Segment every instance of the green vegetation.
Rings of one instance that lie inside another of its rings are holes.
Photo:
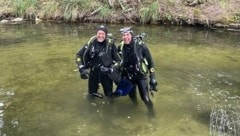
[[[106,18],[110,16],[112,11],[109,7],[109,6],[104,5],[104,7],[103,5],[100,9],[100,10],[99,14],[101,18],[102,17],[105,22],[105,19],[108,19]]]
[[[32,14],[35,14],[35,12],[37,9],[36,10],[37,6],[37,0],[12,0],[14,5],[17,10],[17,14],[18,16],[31,15],[29,16],[30,18]]]
[[[226,5],[226,1],[224,0],[219,0],[221,7],[225,7]]]
[[[58,9],[58,4],[57,4],[53,1],[49,2],[48,2],[45,4],[44,5],[38,15],[40,18],[44,18],[48,20],[53,18],[54,17],[55,19],[62,18],[63,15],[62,14],[60,11],[60,9]]]
[[[76,21],[78,18],[78,14],[82,12],[83,13],[87,12],[89,10],[93,10],[96,6],[94,2],[92,4],[90,1],[86,0],[63,0],[59,2],[59,6],[58,6],[61,11],[63,14],[63,19],[67,21]]]
[[[155,24],[159,18],[158,7],[159,9],[159,2],[156,1],[154,2],[148,6],[146,7],[141,8],[140,11],[140,20],[142,24],[143,22],[143,24],[147,22],[151,22]]]
[[[77,21],[84,22],[89,21],[93,22],[120,23],[151,24],[165,23],[178,24],[186,24],[191,25],[200,24],[205,25],[210,27],[215,24],[220,23],[224,25],[224,26],[233,23],[239,23],[239,16],[240,12],[239,8],[240,4],[240,0],[237,0],[229,2],[225,0],[210,1],[204,0],[180,0],[176,1],[172,0],[143,0],[145,1],[133,0],[120,1],[112,0],[66,0],[0,0],[1,9],[0,10],[0,19],[4,19],[14,17],[24,17],[24,19],[29,20],[35,19],[37,17],[43,20],[52,20],[57,21],[61,20],[74,22]]]

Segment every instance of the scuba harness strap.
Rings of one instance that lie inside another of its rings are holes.
[[[87,65],[87,68],[90,62],[86,61],[86,54],[90,49],[90,47],[93,42],[96,38],[96,36],[92,36],[88,42],[87,45],[84,46],[85,50],[84,50],[82,58],[84,59],[82,60],[84,65]]]
[[[136,56],[137,60],[136,68],[141,74],[146,75],[148,71],[148,63],[146,59],[146,57],[145,59],[143,55],[142,57],[142,53],[138,53],[142,51],[142,49],[137,46],[143,46],[144,42],[143,41],[140,37],[136,37],[136,39],[134,43],[134,52]],[[141,49],[140,51],[138,50]]]

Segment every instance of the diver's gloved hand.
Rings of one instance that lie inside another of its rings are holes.
[[[80,65],[79,68],[80,75],[81,79],[88,79],[88,74],[86,69],[84,65]]]
[[[113,72],[113,68],[110,68],[103,66],[100,67],[101,72],[105,73],[109,73]]]
[[[153,89],[153,91],[157,91],[157,82],[155,78],[155,76],[152,72],[150,75],[150,80],[149,83],[151,92]]]

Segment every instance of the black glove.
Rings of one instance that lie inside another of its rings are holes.
[[[157,91],[157,82],[155,78],[155,76],[152,72],[150,75],[150,80],[149,83],[151,92],[153,89],[153,91]]]
[[[79,69],[81,79],[88,79],[88,74],[86,69],[85,66],[81,65],[80,64]]]
[[[106,74],[109,73],[113,72],[113,68],[110,68],[103,66],[100,67],[101,72],[106,73]]]

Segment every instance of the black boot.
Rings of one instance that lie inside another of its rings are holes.
[[[150,100],[146,101],[145,100],[145,104],[148,110],[148,113],[149,117],[155,117],[155,114],[152,101]]]
[[[99,93],[92,93],[88,95],[95,97],[102,98],[103,98],[103,94]]]

